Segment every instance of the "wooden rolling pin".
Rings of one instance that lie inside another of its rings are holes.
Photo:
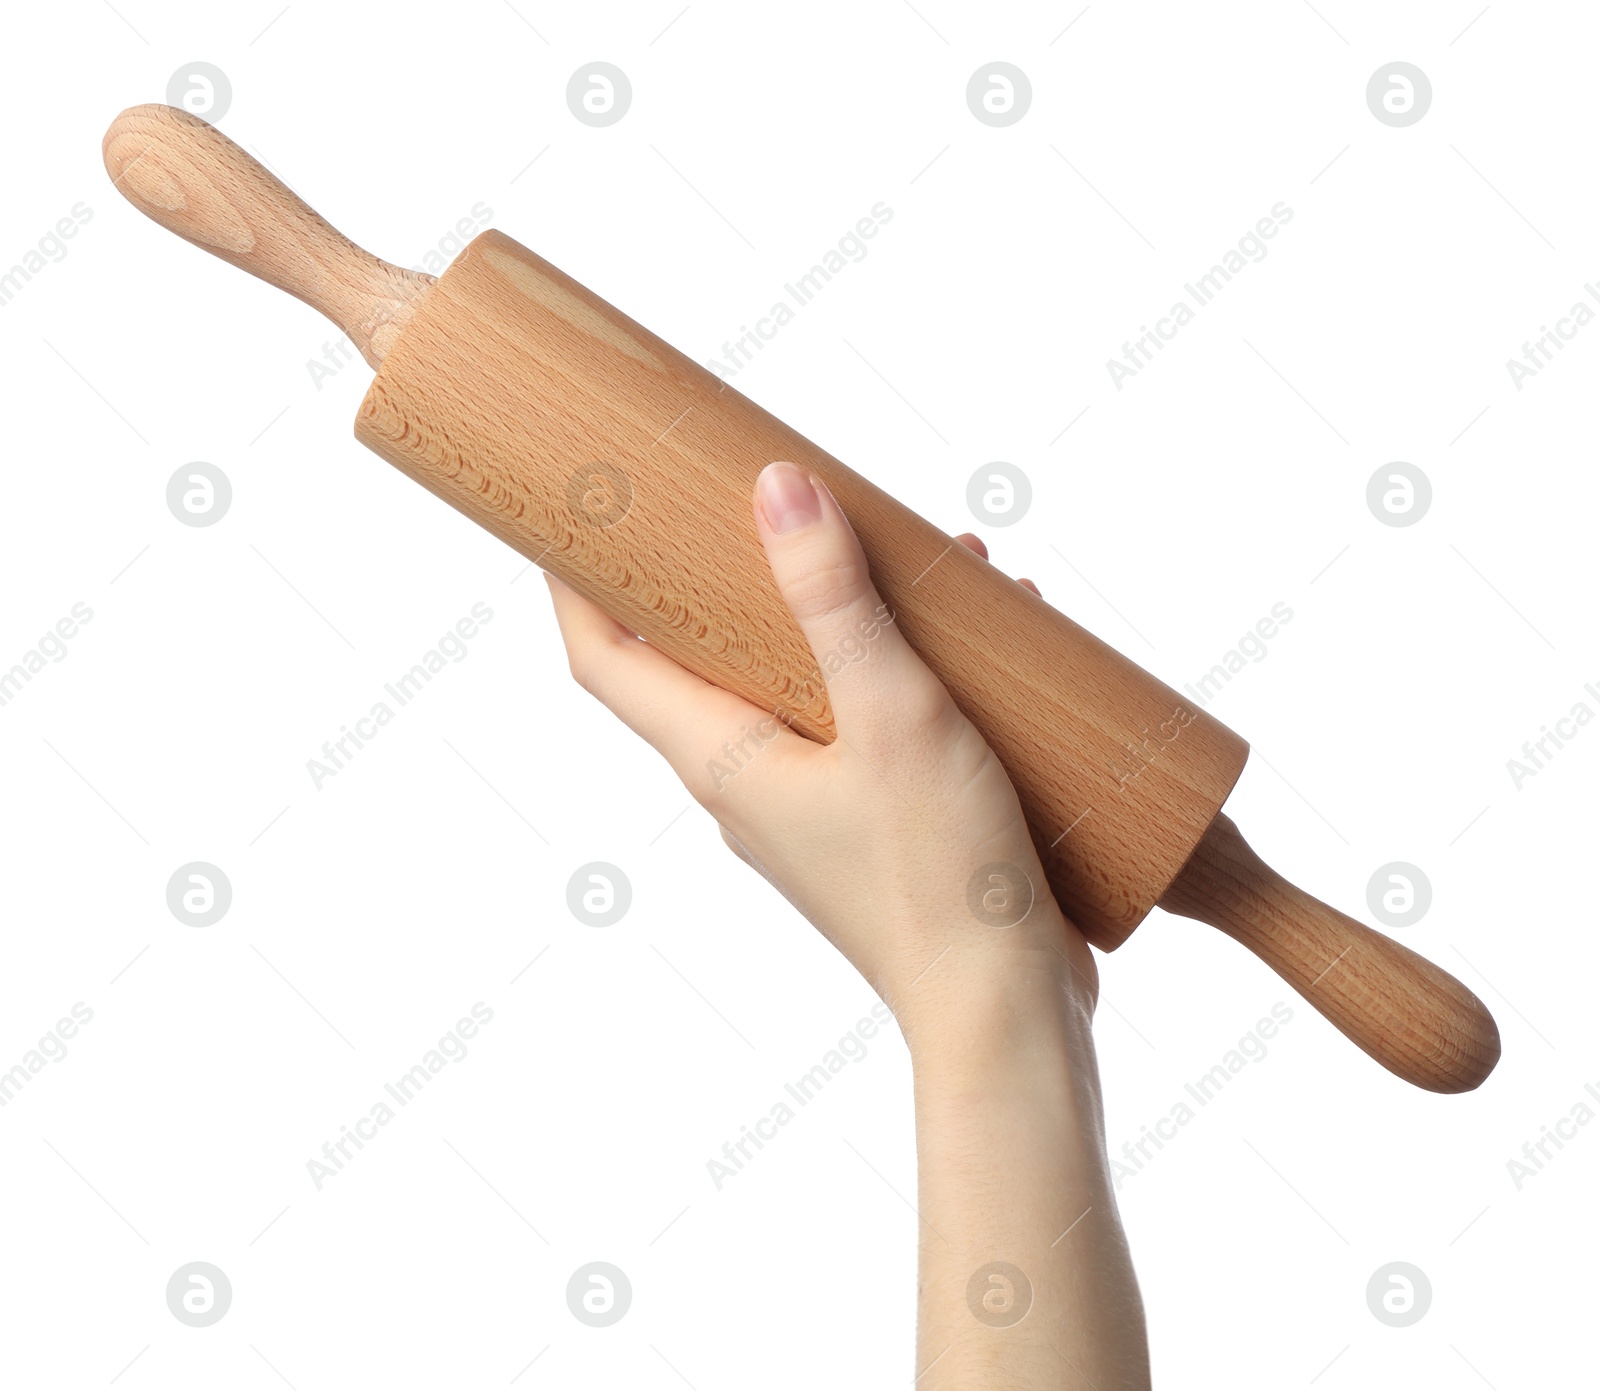
[[[495,229],[479,234],[438,279],[388,265],[355,246],[215,128],[173,107],[146,104],[119,115],[102,144],[106,168],[123,196],[167,229],[307,302],[340,326],[376,372],[354,428],[362,443],[700,676],[786,717],[806,736],[827,743],[835,732],[818,664],[776,590],[751,519],[752,484],[767,462],[788,459],[822,478],[853,523],[896,623],[993,747],[1016,785],[1054,895],[1092,943],[1109,952],[1156,906],[1215,925],[1257,954],[1360,1047],[1400,1077],[1440,1093],[1476,1088],[1497,1063],[1500,1038],[1490,1013],[1461,983],[1423,958],[1298,890],[1259,861],[1220,809],[1243,768],[1248,745],[1220,723],[541,258]]]

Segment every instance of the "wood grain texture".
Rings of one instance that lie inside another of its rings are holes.
[[[1182,872],[1160,900],[1161,908],[1214,925],[1256,954],[1349,1038],[1393,1073],[1429,1091],[1451,1093],[1474,1089],[1491,1073],[1500,1055],[1499,1033],[1490,1012],[1462,983],[1416,953],[1330,907],[1276,874],[1253,852],[1229,817],[1219,814]]]
[[[155,104],[129,108],[114,120],[102,142],[104,164],[118,190],[136,207],[168,230],[312,305],[342,329],[372,367],[379,366],[388,347],[409,320],[415,301],[434,284],[434,277],[389,265],[349,241],[243,150],[208,123],[176,108]]]
[[[753,481],[766,463],[783,458],[810,469],[832,490],[862,540],[875,581],[904,633],[993,746],[1016,784],[1054,894],[1093,943],[1108,950],[1124,941],[1183,865],[1241,772],[1248,746],[1225,727],[729,386],[507,236],[490,230],[476,238],[439,279],[391,350],[360,408],[355,433],[362,442],[696,673],[768,709],[788,711],[803,734],[827,742],[835,733],[817,663],[773,584],[751,515]]]
[[[820,668],[850,653],[812,654],[775,588],[753,525],[750,496],[757,473],[777,458],[806,466],[829,486],[855,527],[895,621],[1005,763],[1021,799],[1053,892],[1092,943],[1117,947],[1155,904],[1216,925],[1259,955],[1373,1057],[1407,1080],[1440,1092],[1476,1087],[1499,1058],[1498,1032],[1483,1005],[1447,973],[1296,889],[1260,862],[1220,810],[1248,755],[1237,735],[526,248],[497,232],[481,234],[439,279],[398,269],[354,246],[215,128],[169,106],[126,110],[105,135],[105,165],[122,194],[167,229],[313,305],[341,326],[379,373],[360,408],[355,433],[363,443],[696,673],[788,718],[805,735],[826,742],[836,735]]]

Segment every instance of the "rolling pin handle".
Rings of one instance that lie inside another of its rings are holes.
[[[349,241],[245,151],[208,123],[174,107],[150,103],[124,110],[108,128],[102,147],[104,164],[117,189],[139,210],[177,235],[310,304],[335,323],[375,370],[435,278],[387,264]]]
[[[377,369],[410,323],[414,351],[396,354],[370,390],[357,422],[357,438],[525,555],[543,558],[557,535],[571,539],[568,570],[590,576],[590,596],[692,672],[769,707],[809,688],[813,658],[749,534],[749,486],[757,460],[805,460],[850,514],[899,623],[964,709],[1004,711],[979,725],[1041,826],[1081,817],[1083,768],[1102,764],[1101,745],[1120,746],[1115,730],[1159,722],[1176,694],[960,548],[925,589],[910,592],[952,546],[948,538],[590,292],[508,238],[485,232],[450,267],[453,289],[424,317],[414,313],[435,278],[385,263],[350,242],[236,144],[203,120],[170,106],[144,105],[122,112],[103,139],[104,165],[121,194],[166,229],[318,308]],[[1400,1077],[1439,1092],[1479,1086],[1499,1059],[1499,1035],[1485,1007],[1449,974],[1285,882],[1255,856],[1228,817],[1217,815],[1159,905],[1216,926],[1257,953],[1350,1038]],[[1185,773],[1122,820],[1093,821],[1063,850],[1042,847],[1056,894],[1093,942],[1111,949],[1135,927],[1184,846],[1232,788],[1248,749],[1240,738],[1205,716],[1183,740]],[[573,464],[594,458],[596,422],[605,419],[612,448],[650,489],[654,529],[573,532],[565,491]],[[990,652],[996,633],[1014,634],[1011,679],[1062,694],[1047,701],[1005,699]],[[682,411],[685,385],[707,408],[674,436],[671,486],[662,477],[659,425]],[[670,558],[651,552],[651,536],[699,538]],[[1063,745],[1076,771],[1054,777],[1049,755]]]
[[[1211,924],[1253,951],[1358,1046],[1393,1073],[1424,1089],[1451,1094],[1476,1088],[1495,1067],[1501,1052],[1496,1022],[1481,1002],[1457,979],[1409,949],[1337,911],[1282,878],[1257,857],[1228,816],[1219,814],[1159,905],[1169,911]]]

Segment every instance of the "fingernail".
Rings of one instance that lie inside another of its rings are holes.
[[[776,533],[784,534],[815,522],[820,518],[820,501],[808,475],[792,463],[776,462],[765,467],[758,481],[758,498],[769,528]]]

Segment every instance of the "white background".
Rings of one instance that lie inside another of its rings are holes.
[[[1,266],[22,258],[79,201],[93,218],[0,312],[9,463],[0,538],[0,666],[9,667],[78,602],[95,616],[0,715],[5,892],[0,1067],[12,1067],[79,1000],[95,1017],[0,1113],[2,1380],[32,1387],[618,1387],[882,1386],[911,1380],[916,1217],[908,1057],[892,1029],[719,1192],[705,1166],[874,1003],[850,968],[726,849],[656,757],[569,682],[543,585],[522,560],[354,444],[350,424],[370,374],[359,362],[316,389],[305,366],[337,333],[306,308],[156,229],[117,197],[99,163],[104,126],[197,59],[222,68],[234,93],[220,124],[363,246],[415,265],[481,200],[501,227],[700,360],[714,356],[880,200],[893,221],[737,378],[737,386],[952,533],[969,527],[967,478],[996,459],[1026,471],[1035,501],[1020,525],[983,531],[999,563],[1175,686],[1198,679],[1279,601],[1295,616],[1211,707],[1256,748],[1229,811],[1274,866],[1354,914],[1378,865],[1408,860],[1432,880],[1432,910],[1399,937],[1461,976],[1497,1012],[1506,1057],[1479,1093],[1437,1098],[1390,1078],[1220,933],[1158,912],[1103,967],[1099,1044],[1113,1153],[1155,1121],[1280,999],[1294,1021],[1120,1193],[1163,1386],[1514,1387],[1591,1384],[1598,1125],[1586,1127],[1518,1190],[1506,1164],[1597,1085],[1591,725],[1518,790],[1505,764],[1600,679],[1593,620],[1596,327],[1518,391],[1504,365],[1600,278],[1595,15],[1579,4],[1078,5],[714,4],[210,5],[88,1],[8,10]],[[469,651],[319,792],[305,763],[478,601],[494,611]],[[469,1052],[319,1191],[305,1166],[479,1000],[495,1011]],[[1294,218],[1155,363],[1117,390],[1104,364],[1281,200]],[[595,859],[626,871],[634,906],[615,928],[582,927],[565,906],[568,876]],[[614,1328],[586,1328],[566,1308],[567,1277],[595,1259],[628,1272],[634,1304]],[[228,1273],[234,1302],[221,1323],[193,1330],[167,1311],[167,1277],[197,1259]],[[234,502],[215,527],[179,526],[164,501],[172,472],[201,459],[229,475]],[[1429,475],[1434,503],[1416,526],[1381,526],[1365,505],[1368,477],[1398,459]],[[1394,59],[1421,66],[1434,87],[1426,118],[1397,130],[1367,110],[1368,77]],[[604,130],[572,118],[567,78],[598,58],[630,75],[632,109]],[[1029,74],[1031,110],[1000,130],[968,112],[968,77],[998,58]],[[167,910],[167,879],[195,859],[226,871],[233,907],[203,930]],[[1400,1330],[1368,1312],[1367,1279],[1392,1260],[1427,1272],[1432,1308]]]

